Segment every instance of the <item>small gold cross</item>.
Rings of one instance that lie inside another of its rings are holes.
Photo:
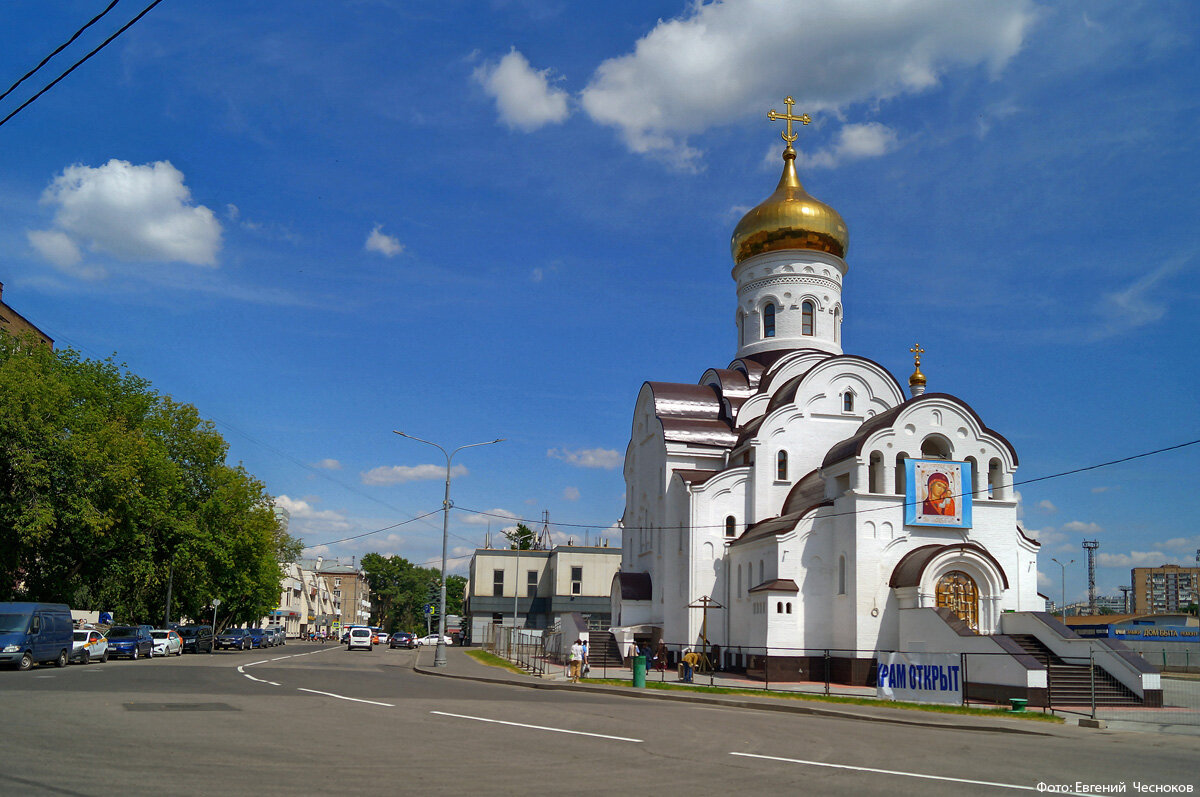
[[[793,132],[792,126],[792,122],[800,122],[804,125],[808,125],[812,121],[810,116],[806,113],[799,116],[792,115],[792,108],[795,104],[794,100],[791,96],[787,96],[784,102],[788,109],[786,114],[780,114],[772,108],[768,113],[768,118],[773,121],[780,120],[787,120],[786,131],[781,133],[783,140],[789,144],[793,143],[797,138],[797,134]]]
[[[919,369],[921,354],[925,353],[925,349],[921,348],[918,342],[914,347],[910,348],[910,352],[914,354],[914,363]]]

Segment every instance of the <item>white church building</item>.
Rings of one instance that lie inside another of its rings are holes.
[[[1011,655],[1010,673],[995,677],[994,693],[1028,695],[1034,705],[1048,688],[1047,673],[1011,637],[1031,634],[1052,650],[1073,650],[1068,631],[1045,613],[1046,599],[1037,592],[1039,543],[1021,530],[1012,486],[1019,459],[1013,446],[962,399],[948,393],[926,392],[918,345],[908,391],[884,366],[842,349],[848,230],[837,211],[807,194],[797,175],[791,122],[790,97],[787,127],[782,176],[773,194],[743,216],[732,235],[733,277],[736,284],[736,353],[727,366],[710,368],[695,384],[644,383],[637,400],[624,466],[626,489],[621,570],[614,579],[611,598],[614,636],[623,651],[628,641],[666,642],[675,650],[707,644],[715,665],[775,680],[810,680],[817,660],[832,660],[835,681],[870,684],[876,650],[980,651]],[[1150,685],[1136,672],[1120,678],[1141,696]]]

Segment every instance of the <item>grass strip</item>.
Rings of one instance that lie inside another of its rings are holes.
[[[755,690],[675,684],[648,680],[645,688],[669,691],[679,691],[712,694],[774,698],[779,699],[857,705],[931,712],[935,713],[1021,719],[1062,724],[1065,720],[1055,715],[1036,711],[1016,712],[1001,708],[988,709],[965,706],[914,703],[845,696],[763,690]],[[629,681],[617,679],[584,679],[586,683],[619,686],[633,688]]]
[[[526,675],[526,672],[508,661],[495,655],[482,650],[467,650],[466,655],[485,665],[496,667],[518,674]]]

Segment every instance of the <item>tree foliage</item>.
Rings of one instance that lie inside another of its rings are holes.
[[[435,621],[440,601],[440,571],[434,568],[420,567],[399,556],[383,556],[377,553],[368,553],[362,559],[361,566],[367,575],[372,605],[372,623],[392,632],[399,630],[416,631],[425,627],[424,606],[433,603]],[[450,574],[447,578],[447,615],[461,615],[466,578]]]
[[[511,549],[516,550],[529,550],[533,548],[536,542],[536,536],[532,530],[523,523],[519,523],[516,527],[504,530],[502,533],[505,538],[509,540]]]
[[[264,486],[240,466],[225,465],[227,444],[211,424],[192,407],[155,392],[148,381],[122,369],[112,359],[88,361],[69,349],[54,351],[27,338],[0,333],[0,600],[25,599],[68,603],[75,608],[112,610],[120,620],[158,623],[163,613],[168,579],[173,570],[173,615],[207,616],[213,597],[222,598],[221,617],[243,621],[262,616],[277,604],[281,572],[278,562],[297,555],[297,543],[280,530]]]

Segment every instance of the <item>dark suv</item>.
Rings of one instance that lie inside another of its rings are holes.
[[[227,648],[231,649],[248,650],[252,648],[252,641],[249,632],[243,628],[226,629],[227,630],[216,637],[215,646],[218,650]]]
[[[182,651],[186,653],[211,653],[214,648],[214,636],[212,627],[207,625],[190,625],[178,627],[177,631],[182,641]]]

